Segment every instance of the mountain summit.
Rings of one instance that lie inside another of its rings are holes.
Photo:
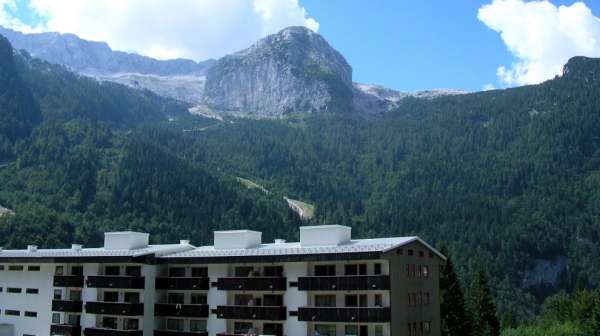
[[[342,55],[330,46],[324,38],[305,27],[289,27],[275,34],[268,36],[246,49],[220,59],[207,72],[204,96],[204,102],[209,108],[234,114],[241,114],[256,117],[280,117],[294,113],[312,113],[320,111],[333,112],[347,112],[351,109],[352,91],[352,69]]]

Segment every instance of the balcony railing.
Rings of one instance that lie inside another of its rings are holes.
[[[53,278],[53,286],[56,287],[75,287],[79,288],[83,287],[84,281],[84,277],[80,275],[55,275]]]
[[[86,313],[97,314],[111,315],[132,316],[142,316],[144,313],[144,308],[143,304],[139,303],[106,302],[86,302],[85,307]]]
[[[205,318],[209,316],[209,306],[204,304],[193,305],[191,304],[164,304],[160,303],[155,305],[155,316],[167,316],[194,317]]]
[[[143,330],[120,330],[116,329],[98,328],[84,328],[84,336],[143,336]]]
[[[209,278],[207,277],[178,278],[165,277],[156,278],[155,288],[161,290],[167,289],[180,290],[209,290]]]
[[[76,326],[65,324],[52,324],[50,327],[50,335],[53,336],[81,336],[81,328],[80,326]]]
[[[52,311],[57,312],[82,312],[82,301],[59,300],[58,300],[53,300],[52,303]]]
[[[388,275],[375,275],[373,276],[323,276],[301,277],[298,278],[298,286],[299,290],[308,291],[343,291],[376,290],[390,290],[390,279]]]
[[[217,306],[217,317],[223,319],[250,320],[282,321],[287,319],[287,311],[286,307],[276,306]]]
[[[286,278],[282,277],[229,277],[225,278],[218,278],[217,285],[218,290],[229,290],[252,291],[285,291],[287,287]]]
[[[155,330],[154,332],[154,336],[208,336],[208,332],[199,332],[183,331],[163,330]]]
[[[86,282],[87,287],[94,288],[108,288],[131,289],[145,289],[144,277],[128,276],[88,276]]]
[[[381,323],[390,322],[390,309],[387,307],[375,307],[371,308],[363,307],[330,308],[326,307],[300,307],[298,310],[298,320],[308,322],[358,322]]]

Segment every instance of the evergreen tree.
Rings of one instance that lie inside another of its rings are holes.
[[[479,269],[475,274],[469,290],[468,297],[469,308],[472,314],[473,330],[473,336],[496,336],[500,335],[500,324],[497,317],[495,304],[492,297],[488,282],[488,278],[485,272]]]
[[[591,326],[591,335],[594,336],[600,336],[600,291],[596,291],[595,295],[594,296],[594,304],[592,309]]]
[[[441,252],[448,258],[442,270],[440,281],[441,303],[440,307],[442,322],[442,336],[468,336],[472,335],[472,324],[466,309],[463,289],[455,272],[453,263],[446,248],[442,247]]]

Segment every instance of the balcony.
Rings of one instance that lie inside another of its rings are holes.
[[[282,277],[229,277],[225,278],[219,278],[217,284],[218,290],[228,290],[251,291],[285,291],[287,288],[286,278]]]
[[[116,329],[96,328],[84,328],[84,336],[143,336],[143,330],[120,330]]]
[[[208,336],[208,332],[199,332],[183,331],[163,330],[155,330],[154,332],[154,336]]]
[[[217,317],[223,319],[250,320],[280,321],[286,320],[287,311],[286,307],[276,306],[217,306]]]
[[[209,278],[205,277],[179,278],[171,277],[160,277],[156,279],[155,288],[159,290],[173,289],[176,290],[209,290]]]
[[[299,277],[298,282],[298,289],[304,291],[350,291],[373,290],[390,290],[390,279],[388,275],[376,275],[374,276],[325,276]]]
[[[144,277],[128,276],[88,276],[86,283],[87,287],[92,288],[108,288],[131,289],[145,289]]]
[[[52,324],[50,327],[50,335],[53,336],[81,336],[81,327],[79,326],[74,326],[66,324]]]
[[[173,317],[171,316],[190,317],[205,318],[209,317],[209,306],[201,304],[197,305],[187,304],[155,304],[155,316],[166,316]]]
[[[84,277],[80,275],[70,275],[66,276],[62,275],[55,275],[53,278],[53,286],[56,287],[73,287],[82,288],[84,283]]]
[[[86,313],[97,314],[111,315],[130,316],[142,316],[144,313],[144,308],[143,304],[139,303],[106,302],[86,302],[85,307]]]
[[[52,303],[52,311],[55,312],[82,312],[82,301],[57,300],[53,300]]]
[[[332,308],[324,307],[300,307],[298,310],[298,320],[306,322],[344,322],[348,323],[353,322],[378,323],[385,323],[391,321],[390,308],[372,307],[374,308],[360,307]]]

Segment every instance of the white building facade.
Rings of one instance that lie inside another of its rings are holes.
[[[260,232],[245,230],[215,232],[213,246],[194,247],[184,240],[178,244],[150,245],[148,234],[133,232],[114,232],[105,234],[104,246],[100,248],[87,248],[74,244],[71,249],[38,249],[34,245],[22,250],[0,250],[0,336],[215,336],[248,335],[305,336],[318,335],[395,336],[440,335],[439,290],[439,269],[445,258],[437,251],[417,237],[409,237],[351,240],[351,228],[337,225],[300,227],[300,242],[288,243],[282,240],[264,245]]]

